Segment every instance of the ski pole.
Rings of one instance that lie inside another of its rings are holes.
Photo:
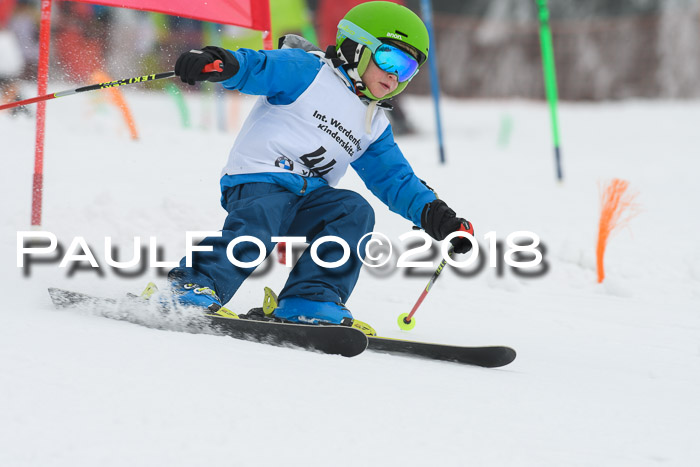
[[[16,107],[67,96],[83,92],[91,91],[138,83],[170,78],[176,75],[174,71],[165,72],[107,82],[90,85],[70,90],[49,94],[6,104],[0,105],[0,110]],[[223,71],[221,59],[216,61],[205,66],[202,71],[203,73],[210,72],[219,72]]]
[[[410,313],[401,314],[398,318],[398,325],[403,330],[412,330],[415,326],[415,320],[413,316],[425,298],[435,282],[443,270],[447,263],[447,259],[453,257],[454,253],[454,247],[452,244],[447,253],[447,258],[443,259],[431,278],[412,309]],[[458,230],[473,235],[473,229],[467,221],[466,226],[463,222]]]
[[[403,330],[412,330],[415,326],[416,322],[413,316],[425,298],[447,263],[447,259],[443,259],[431,278],[412,309],[410,313],[403,313],[398,318],[398,325]],[[454,253],[454,247],[451,246],[448,252],[448,257],[452,257]]]

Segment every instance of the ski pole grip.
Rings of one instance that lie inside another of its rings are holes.
[[[465,220],[463,223],[462,222],[458,231],[466,232],[472,235],[474,235],[474,231],[473,227],[470,222]]]
[[[212,63],[208,64],[204,67],[202,71],[203,73],[214,72],[222,72],[223,70],[222,62],[221,60],[217,60]]]

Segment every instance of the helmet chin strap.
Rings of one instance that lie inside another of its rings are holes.
[[[341,48],[338,52],[340,57],[346,62],[346,66],[344,67],[348,75],[353,81],[357,90],[362,91],[366,90],[366,85],[363,83],[359,69],[360,61],[364,48],[361,44],[352,42],[356,45],[352,49],[346,46]],[[346,43],[351,44],[347,40]],[[351,55],[353,56],[346,56]]]

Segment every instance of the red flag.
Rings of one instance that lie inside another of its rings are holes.
[[[234,25],[262,31],[270,31],[270,13],[268,0],[127,0],[72,0],[79,2],[154,12],[223,24]]]
[[[238,26],[263,31],[263,42],[266,49],[272,49],[270,11],[269,0],[72,0],[77,2],[156,12],[199,20]],[[39,102],[37,109],[34,180],[32,202],[32,226],[40,226],[42,213],[44,144],[45,122],[45,102]],[[52,0],[41,0],[40,51],[38,73],[38,94],[42,97],[46,92],[48,77],[48,63],[50,36],[51,8]],[[16,0],[0,0],[0,21],[14,6]]]

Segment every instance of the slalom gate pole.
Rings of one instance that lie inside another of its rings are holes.
[[[559,134],[559,128],[557,112],[557,107],[558,95],[554,55],[551,31],[549,20],[550,15],[547,5],[547,0],[536,0],[538,7],[538,13],[540,25],[540,38],[544,77],[545,89],[547,98],[549,105],[552,130],[557,178],[560,183],[563,180]]]
[[[11,108],[49,100],[72,95],[83,92],[105,89],[125,85],[140,83],[157,80],[170,78],[176,76],[174,71],[165,72],[107,82],[90,85],[74,89],[45,95],[6,104],[0,106],[0,111]],[[202,72],[211,72],[222,71],[222,63],[219,59],[214,62],[207,65],[203,68]]]
[[[411,330],[415,325],[415,320],[412,318],[432,287],[435,282],[443,270],[447,263],[447,259],[443,259],[431,278],[412,309],[410,313],[406,314],[406,313],[400,315],[398,319],[398,324],[401,329],[406,330]],[[448,252],[448,257],[452,258],[454,251],[454,247],[451,246]]]
[[[431,0],[421,0],[421,10],[426,27],[429,35],[430,51],[428,62],[430,73],[431,92],[433,97],[439,152],[439,159],[441,164],[444,164],[446,160],[440,109],[440,93],[438,72],[437,63],[437,58],[435,50],[435,42],[433,30],[432,8],[432,4]]]
[[[32,184],[31,228],[39,228],[41,224],[43,192],[43,177],[46,107],[46,103],[40,102],[37,107],[36,112],[34,169]],[[51,21],[52,0],[42,0],[40,8],[39,37],[39,52],[37,74],[37,94],[43,94],[47,91],[49,64]]]

